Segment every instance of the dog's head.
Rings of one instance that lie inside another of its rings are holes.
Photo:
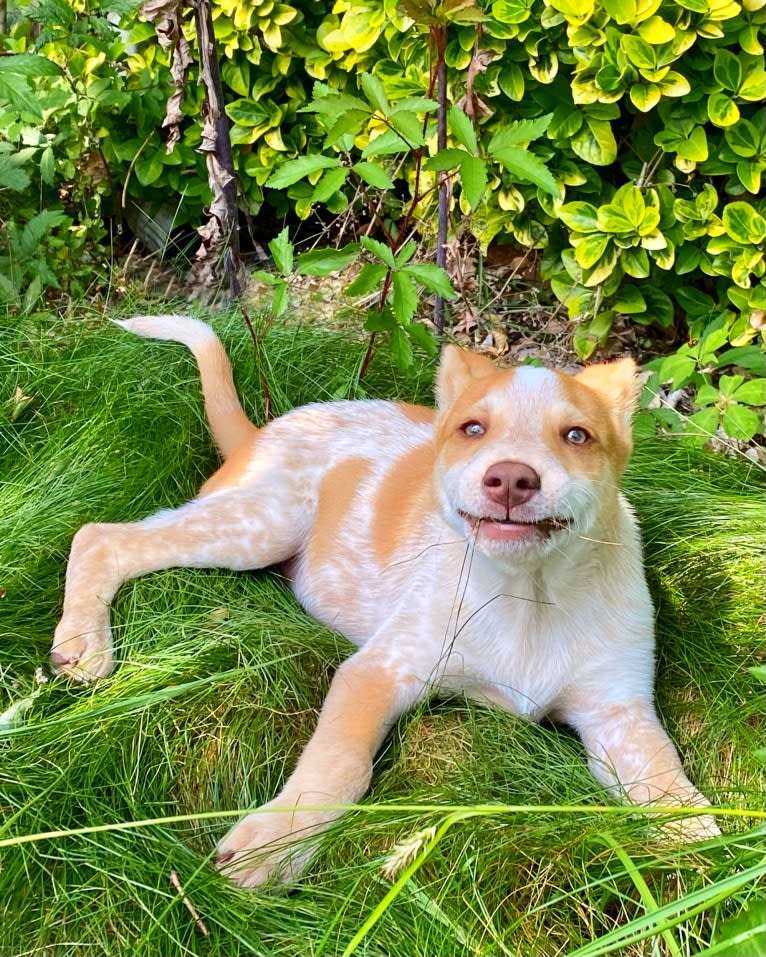
[[[640,388],[632,359],[591,366],[575,376],[530,366],[498,371],[488,358],[447,346],[443,352],[436,388],[438,409],[436,467],[437,487],[445,517],[462,534],[475,536],[478,549],[491,556],[517,559],[531,557],[564,544],[568,535],[588,536],[598,532],[618,506],[618,486],[632,449],[631,418]]]

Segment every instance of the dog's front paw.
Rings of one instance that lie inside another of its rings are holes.
[[[68,675],[78,681],[86,683],[110,674],[114,666],[112,648],[111,632],[108,624],[95,627],[83,628],[72,627],[63,619],[56,629],[50,655],[50,664],[54,673]]]
[[[676,819],[668,822],[662,826],[662,835],[674,843],[692,843],[704,841],[720,836],[721,832],[714,815],[707,814]]]
[[[250,813],[235,825],[217,846],[216,866],[226,877],[246,888],[290,883],[299,879],[315,852],[317,843],[316,834],[326,826],[326,817],[316,812],[301,811],[291,806],[285,806],[275,800]]]

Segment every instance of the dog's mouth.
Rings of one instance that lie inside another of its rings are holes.
[[[458,515],[468,523],[474,533],[492,538],[510,540],[522,540],[532,538],[548,538],[554,531],[570,531],[572,519],[559,516],[552,516],[534,521],[522,521],[511,517],[499,518],[488,516],[475,516],[460,510]]]

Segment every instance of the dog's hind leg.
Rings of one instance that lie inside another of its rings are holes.
[[[83,526],[74,537],[67,572],[62,618],[55,633],[50,659],[53,670],[86,681],[109,674],[113,666],[109,605],[122,582],[170,567],[224,568],[242,570],[261,568],[288,559],[298,550],[311,507],[302,494],[291,494],[288,480],[275,492],[275,482],[262,483],[202,496],[174,510],[160,512],[142,521],[122,524],[91,524]]]

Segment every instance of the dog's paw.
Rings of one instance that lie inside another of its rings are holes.
[[[668,837],[676,843],[692,843],[704,841],[720,836],[721,832],[714,815],[706,814],[698,816],[692,816],[669,822],[663,826],[662,830],[667,833]]]
[[[292,883],[301,877],[316,850],[317,841],[316,836],[326,825],[325,817],[315,812],[300,811],[273,801],[246,816],[234,826],[219,844],[216,853],[216,867],[229,879],[245,888],[255,888],[267,885],[275,886]]]
[[[83,629],[73,628],[62,620],[55,632],[50,655],[51,668],[55,674],[67,675],[84,684],[110,674],[114,666],[111,633],[108,625],[95,628]]]

